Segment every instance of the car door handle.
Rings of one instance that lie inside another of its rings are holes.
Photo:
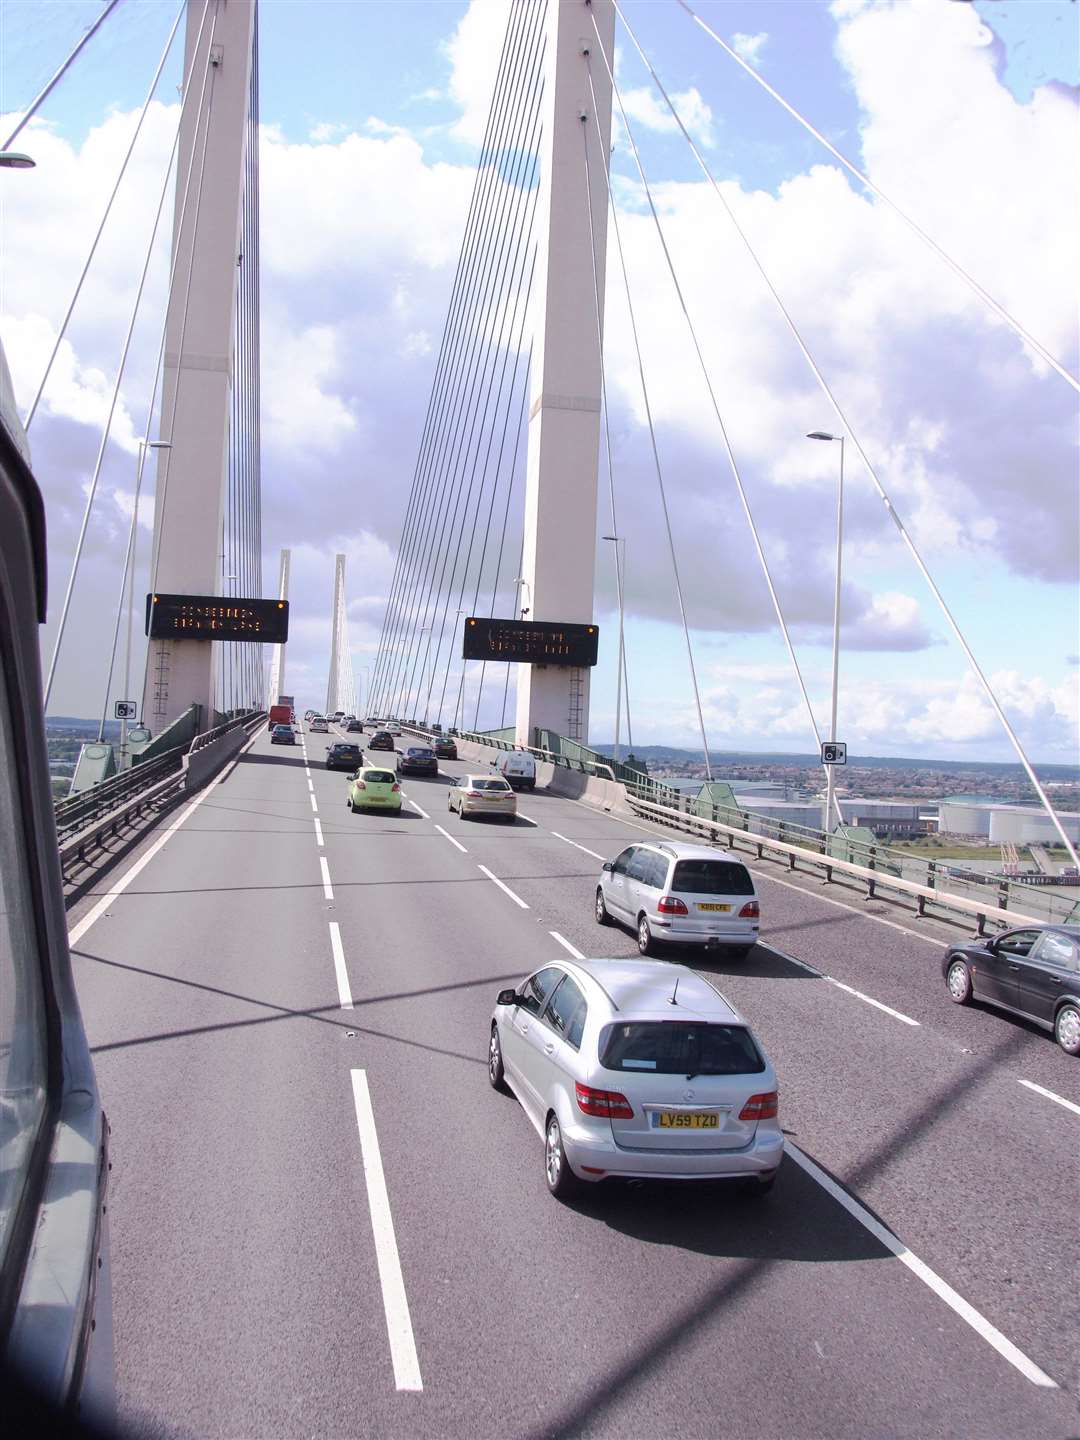
[[[528,1033],[530,1027],[527,1023],[520,1026],[520,1033],[524,1035]]]
[[[554,1053],[555,1048],[554,1044],[548,1044],[544,1046],[544,1052],[546,1055],[550,1055]]]
[[[1013,972],[1019,972],[1020,968],[1018,964],[1010,964],[1009,969]]]

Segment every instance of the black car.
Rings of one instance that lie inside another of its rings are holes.
[[[279,723],[273,726],[271,732],[271,743],[282,743],[295,745],[296,741],[296,736],[291,724]]]
[[[352,772],[359,768],[363,763],[363,753],[360,746],[349,742],[336,742],[327,748],[325,767],[329,769],[343,769]]]
[[[385,729],[375,731],[368,743],[368,750],[384,750],[392,752],[395,748],[393,736]]]
[[[434,752],[437,758],[454,760],[458,759],[457,747],[455,741],[449,737],[439,736],[434,741]]]
[[[976,999],[1026,1018],[1052,1033],[1066,1053],[1080,1056],[1080,925],[1016,928],[991,937],[974,937],[968,942],[948,947],[941,966],[950,997],[960,1005]]]
[[[346,724],[346,732],[363,733],[363,722],[354,717]]]
[[[396,768],[399,774],[404,774],[408,773],[438,775],[438,763],[434,749],[426,746],[410,746],[399,755]]]

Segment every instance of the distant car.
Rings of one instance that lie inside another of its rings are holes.
[[[457,746],[454,740],[448,737],[440,736],[434,740],[433,748],[436,757],[440,759],[449,759],[456,760],[458,756]]]
[[[363,765],[363,752],[358,745],[343,741],[336,742],[328,747],[326,755],[325,768],[330,769],[343,769],[353,772]]]
[[[399,756],[397,762],[397,770],[399,774],[415,774],[438,775],[438,762],[434,750],[426,746],[408,746]]]
[[[400,738],[402,734],[401,727],[397,724],[393,722],[387,724],[386,729],[391,736],[395,738]]]
[[[346,724],[346,731],[353,733],[363,733],[363,723],[355,717],[351,717]]]
[[[274,725],[271,731],[271,743],[296,745],[296,736],[291,724],[285,723],[279,723]]]
[[[771,1188],[785,1149],[778,1114],[778,1086],[774,1069],[743,1017],[708,980],[681,965],[634,959],[563,962],[542,967],[516,988],[499,992],[489,1031],[488,1076],[493,1088],[508,1086],[544,1137],[544,1175],[549,1190],[557,1199],[568,1200],[587,1183],[611,1178],[673,1180],[733,1179],[760,1196]]]
[[[498,777],[480,776],[468,776],[458,780],[453,780],[448,791],[448,810],[457,811],[462,818],[484,815],[508,819],[512,822],[516,819],[517,807],[516,795],[507,782]]]
[[[328,723],[325,717],[317,714],[312,717],[309,726],[311,733],[328,733]]]
[[[641,955],[653,954],[659,942],[720,947],[732,958],[744,958],[759,938],[760,909],[753,878],[745,865],[714,849],[698,845],[658,842],[629,846],[612,861],[605,862],[595,894],[595,918],[601,926],[616,921],[634,928]]]
[[[973,937],[967,942],[948,946],[942,961],[942,971],[951,1000],[962,1005],[976,999],[1025,1018],[1052,1033],[1062,1049],[1072,1056],[1080,1055],[1080,925],[1015,928],[992,937]]]
[[[370,766],[358,769],[350,781],[346,804],[351,811],[377,809],[400,812],[402,803],[400,788],[393,771]]]
[[[372,750],[394,751],[395,747],[393,737],[389,730],[383,729],[375,731],[368,743],[367,749]]]

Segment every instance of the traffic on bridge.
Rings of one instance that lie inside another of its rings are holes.
[[[1031,235],[1076,234],[1066,100],[1080,18],[1057,0],[1020,14],[920,0],[756,6],[749,0],[498,0],[290,7],[240,0],[73,0],[66,6],[8,7],[0,79],[20,107],[3,116],[4,263],[18,280],[0,358],[0,1420],[11,1436],[562,1440],[571,1437],[1067,1440],[1077,1435],[1080,1237],[1080,758],[1075,673],[1053,680],[1076,634],[1076,327],[1060,306],[1073,248],[1033,256]],[[1006,215],[989,164],[1020,197]]]

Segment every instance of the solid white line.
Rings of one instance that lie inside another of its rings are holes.
[[[557,931],[552,930],[548,933],[565,949],[575,958],[580,960],[585,958],[583,954],[564,937]]]
[[[551,834],[568,844],[599,860],[603,861],[606,857],[603,856],[557,832],[552,831]]]
[[[496,876],[485,866],[481,864],[477,867],[502,890],[521,908],[527,909],[532,908],[517,895],[501,880]]]
[[[318,813],[318,802],[313,792],[309,796],[313,812],[314,813]]]
[[[921,1027],[920,1022],[886,1005],[830,976],[823,976],[829,983],[906,1024],[912,1027]]]
[[[319,857],[325,899],[332,900],[334,897],[327,860],[323,857]]]
[[[213,782],[200,791],[192,801],[152,844],[115,883],[88,913],[68,931],[69,946],[75,946],[93,925],[108,909],[115,898],[122,894],[145,867],[183,825],[188,818],[227,776],[225,772]],[[241,754],[248,750],[257,737],[253,736],[242,748]]]
[[[1080,1106],[1035,1083],[1025,1079],[1018,1078],[1018,1083],[1035,1092],[1055,1102],[1076,1114],[1080,1116]]]
[[[320,847],[324,847],[324,842],[323,833],[320,820],[316,817],[313,821],[317,842]]]
[[[341,1008],[350,1010],[354,1008],[339,926],[337,922],[329,922],[330,939]]]
[[[352,1069],[353,1092],[367,1192],[396,1387],[400,1391],[422,1391],[423,1387],[386,1184],[366,1073],[363,1069]]]
[[[817,977],[824,979],[839,989],[860,999],[912,1027],[921,1028],[921,1023],[863,993],[768,943],[764,941],[759,941],[760,945],[784,960],[799,967]]]
[[[786,1147],[787,1154],[869,1232],[1029,1381],[1042,1388],[1058,1388],[1056,1383],[938,1275],[877,1220],[856,1200],[795,1145],[788,1141]]]
[[[463,853],[468,853],[467,849],[457,840],[451,835],[440,825],[436,822],[435,829],[439,832],[454,845],[457,849]]]

